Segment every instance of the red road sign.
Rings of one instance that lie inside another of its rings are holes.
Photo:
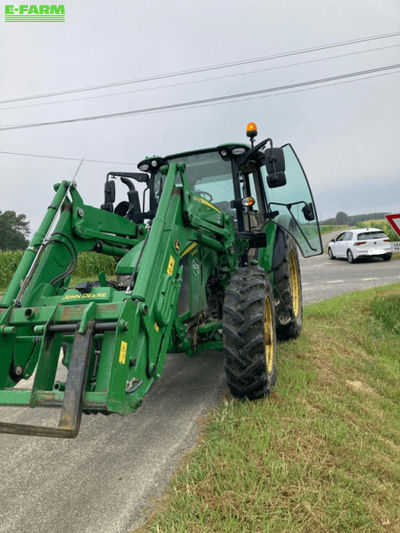
[[[386,217],[388,221],[391,225],[398,236],[400,237],[400,214],[389,214],[391,215],[386,215]]]

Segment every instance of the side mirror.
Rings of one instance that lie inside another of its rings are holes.
[[[280,187],[286,185],[285,166],[285,160],[283,150],[282,148],[270,148],[265,150],[265,163],[267,171],[267,182],[269,187],[272,188]]]
[[[113,181],[109,181],[109,180],[105,182],[104,189],[104,204],[101,205],[101,209],[106,210],[112,212],[113,210],[113,204],[115,200],[115,182]]]
[[[315,215],[313,205],[310,201],[309,203],[306,203],[302,209],[303,214],[305,219],[308,221],[316,220],[315,219]]]
[[[335,239],[331,239],[330,243],[331,242],[336,242],[336,240]]]
[[[286,177],[284,172],[277,172],[274,174],[268,174],[267,177],[267,182],[269,187],[272,188],[280,187],[286,185],[287,181],[286,182]]]
[[[270,148],[265,150],[265,162],[268,174],[272,174],[276,172],[285,172],[285,162],[284,153],[282,148]]]

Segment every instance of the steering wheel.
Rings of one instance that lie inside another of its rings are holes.
[[[196,193],[208,201],[213,201],[213,197],[209,192],[200,190],[196,190]]]

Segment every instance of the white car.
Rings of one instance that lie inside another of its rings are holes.
[[[390,240],[382,230],[375,228],[363,228],[361,229],[349,230],[342,233],[335,239],[330,242],[328,249],[328,254],[330,259],[341,258],[346,258],[350,264],[359,258],[364,257],[381,257],[386,261],[390,260],[392,256]]]

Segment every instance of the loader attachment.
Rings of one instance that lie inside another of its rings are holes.
[[[0,422],[0,432],[4,433],[37,436],[57,437],[72,438],[76,437],[79,431],[81,418],[81,407],[85,389],[85,385],[90,361],[90,353],[94,330],[94,322],[89,322],[87,330],[83,333],[75,331],[69,369],[59,423],[57,428],[50,427]],[[40,368],[38,368],[37,378],[41,375]],[[51,326],[48,331],[51,335]]]
[[[137,408],[151,385],[161,374],[167,350],[170,344],[183,275],[182,258],[199,243],[213,253],[223,252],[233,264],[230,251],[233,238],[231,219],[223,216],[219,210],[203,204],[190,188],[183,164],[174,163],[163,168],[164,188],[154,218],[145,225],[134,221],[143,219],[136,206],[134,215],[129,219],[112,211],[85,205],[72,182],[64,182],[56,188],[56,195],[40,228],[35,235],[0,304],[0,406],[61,407],[58,428],[0,422],[0,432],[25,435],[72,438],[78,434],[82,413],[128,414]],[[88,250],[99,251],[116,257],[116,279],[110,280],[100,271],[97,280],[84,282],[71,287],[70,280],[79,253]],[[20,382],[32,378],[32,389],[19,389]],[[60,369],[68,371],[66,379],[59,378]],[[187,326],[180,324],[181,336],[185,334]],[[58,213],[59,217],[53,232],[51,228]]]

